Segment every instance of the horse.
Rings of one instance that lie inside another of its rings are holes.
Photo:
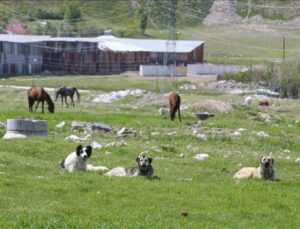
[[[181,123],[180,111],[180,107],[181,101],[180,95],[176,92],[172,92],[169,97],[170,109],[170,117],[172,121],[175,119],[175,115],[178,110],[178,116]]]
[[[46,101],[48,105],[48,109],[50,113],[54,113],[54,104],[51,99],[50,95],[45,91],[43,87],[32,87],[28,90],[27,95],[28,93],[29,112],[33,112],[33,110],[32,108],[36,100],[37,102],[37,104],[35,110],[36,111],[40,102],[42,102],[42,113],[44,113],[44,102]]]
[[[75,91],[77,95],[77,100],[79,104],[80,99],[80,95],[76,87],[68,87],[64,86],[60,88],[55,92],[56,96],[55,100],[56,102],[60,94],[61,98],[62,104],[63,107],[63,99],[65,99],[65,102],[68,107],[69,104],[67,102],[67,96],[70,96],[71,100],[71,105],[72,103],[73,107],[75,106],[73,98],[74,96]]]

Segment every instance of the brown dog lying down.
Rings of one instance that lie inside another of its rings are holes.
[[[144,155],[141,155],[136,158],[137,165],[138,164],[136,167],[128,168],[121,167],[117,167],[111,170],[104,174],[104,175],[109,176],[126,176],[130,177],[137,176],[145,176],[150,177],[153,175],[154,171],[154,170],[151,164],[152,160],[152,158],[148,156]]]
[[[256,178],[256,177],[260,179],[274,181],[275,179],[275,172],[273,167],[274,161],[274,159],[270,156],[262,156],[260,159],[260,165],[258,168],[252,167],[245,167],[239,170],[234,176],[234,178],[238,179],[249,178]]]

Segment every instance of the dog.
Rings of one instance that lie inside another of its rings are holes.
[[[103,166],[95,166],[88,164],[87,163],[88,158],[91,156],[92,152],[92,147],[87,145],[84,149],[82,145],[78,145],[75,152],[70,153],[61,163],[61,169],[63,170],[67,170],[70,172],[79,171],[77,170],[84,171],[103,171],[108,170],[108,168]]]
[[[258,168],[252,167],[245,167],[239,170],[234,176],[234,178],[238,179],[249,178],[258,178],[263,180],[267,180],[274,181],[275,179],[275,171],[273,167],[274,163],[274,159],[270,156],[261,156],[260,161],[260,165]]]
[[[106,176],[117,176],[121,177],[128,176],[126,177],[143,176],[152,177],[154,170],[151,164],[152,162],[152,158],[148,156],[144,155],[141,155],[136,158],[136,161],[138,165],[135,167],[127,168],[121,167],[117,167],[111,170],[104,174]]]

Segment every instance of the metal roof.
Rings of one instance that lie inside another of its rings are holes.
[[[44,36],[22,35],[16,35],[0,34],[0,41],[12,42],[21,43],[25,43],[53,41],[78,42],[85,42],[98,43],[98,48],[102,50],[109,50],[115,52],[137,52],[141,51],[148,52],[173,52],[173,48],[177,53],[184,53],[189,52],[201,45],[204,44],[204,41],[188,40],[177,40],[174,46],[173,42],[169,40],[147,39],[118,38],[111,35],[105,35],[97,37],[84,38],[72,37],[56,37]]]

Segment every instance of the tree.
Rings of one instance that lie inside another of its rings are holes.
[[[148,15],[149,13],[147,9],[146,10],[147,5],[146,7],[146,1],[144,0],[142,0],[138,11],[139,25],[140,34],[143,35],[144,35],[147,27],[148,21]]]

